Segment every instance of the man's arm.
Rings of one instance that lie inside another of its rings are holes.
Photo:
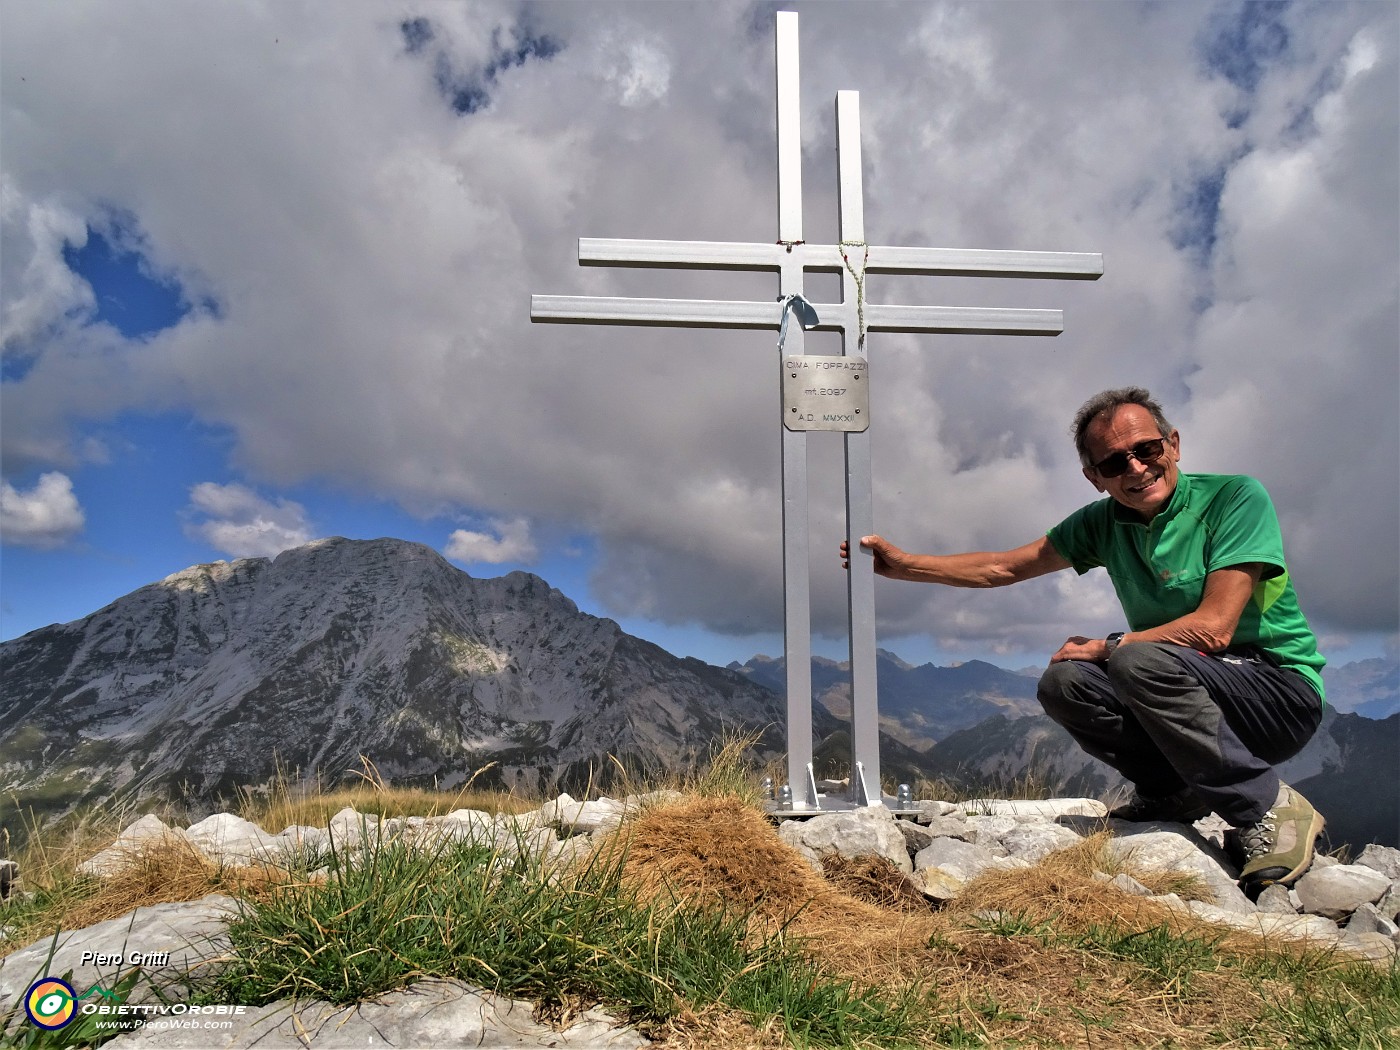
[[[1215,570],[1207,575],[1201,602],[1193,612],[1153,628],[1124,634],[1120,643],[1124,645],[1139,642],[1166,642],[1191,647],[1203,652],[1218,652],[1229,646],[1240,618],[1265,568],[1262,563],[1248,563]],[[1105,640],[1077,636],[1070,639],[1051,657],[1051,662],[1070,660],[1104,661],[1109,656]]]
[[[903,581],[937,583],[951,586],[985,588],[1009,585],[1070,567],[1071,563],[1056,550],[1048,537],[1042,537],[1023,546],[1005,552],[983,552],[946,555],[923,555],[907,552],[877,535],[861,537],[861,546],[870,549],[874,556],[874,572],[884,577]],[[849,551],[848,542],[843,542],[840,547],[844,565],[848,565]]]

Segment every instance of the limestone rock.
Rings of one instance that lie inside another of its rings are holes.
[[[998,852],[999,842],[1003,836],[1020,825],[1020,821],[1015,817],[1007,815],[970,815],[965,819],[968,830],[967,840]]]
[[[1084,798],[1058,798],[1041,800],[1013,800],[979,799],[963,803],[962,807],[966,813],[994,816],[1029,817],[1052,820],[1062,816],[1073,816],[1103,818],[1107,816],[1107,808],[1099,800]]]
[[[884,857],[906,874],[914,870],[903,836],[897,827],[893,815],[883,807],[863,807],[853,810],[821,814],[805,821],[787,820],[779,826],[779,836],[799,851],[819,871],[822,855],[834,853],[850,859],[871,856]]]
[[[926,826],[907,819],[896,819],[896,826],[904,838],[906,848],[910,854],[914,854],[931,843],[938,836],[936,832]]]
[[[497,826],[496,818],[491,814],[478,810],[460,809],[441,816],[431,818],[412,832],[413,840],[421,843],[438,845],[450,842],[470,842],[483,843],[494,842]]]
[[[1012,857],[1033,863],[1056,851],[1070,847],[1081,841],[1081,837],[1069,829],[1057,824],[1026,824],[1012,829],[1000,838],[999,843]]]
[[[330,849],[330,836],[325,829],[302,825],[292,825],[270,838],[266,845],[254,850],[253,859],[286,868],[309,868],[319,866],[315,862],[326,857]]]
[[[1343,919],[1363,904],[1377,902],[1389,891],[1391,884],[1388,878],[1374,869],[1359,865],[1339,864],[1309,871],[1297,882],[1297,893],[1305,911],[1337,920]]]
[[[231,897],[212,893],[199,900],[154,905],[80,930],[68,930],[0,958],[0,1003],[14,1003],[35,980],[47,974],[58,975],[72,969],[72,984],[85,989],[102,980],[109,983],[130,968],[83,961],[83,953],[122,957],[129,965],[133,953],[152,958],[154,965],[141,964],[145,978],[133,991],[130,1003],[150,1002],[152,983],[163,989],[183,987],[185,975],[215,964],[231,948],[224,930],[239,906]]]
[[[185,831],[171,828],[153,814],[147,814],[123,830],[112,845],[80,864],[77,869],[79,874],[102,877],[115,875],[128,868],[143,851],[149,845],[169,839],[188,841]]]
[[[1383,963],[1388,962],[1397,956],[1397,946],[1395,942],[1382,934],[1369,932],[1353,934],[1344,931],[1338,946],[1351,954]]]
[[[590,1010],[568,1028],[558,1032],[534,1020],[532,1004],[493,995],[456,981],[426,980],[355,1006],[341,1007],[318,1001],[300,1002],[291,1008],[284,1002],[253,1008],[233,1019],[233,1028],[199,1033],[206,1049],[255,1047],[259,1050],[338,1050],[344,1048],[463,1047],[554,1047],[563,1050],[630,1050],[648,1045],[648,1041],[601,1010]],[[113,1050],[149,1050],[191,1047],[190,1032],[151,1025],[103,1044]]]
[[[1105,882],[1125,893],[1136,896],[1153,896],[1152,890],[1141,882],[1126,873],[1119,873],[1111,877],[1102,872],[1094,872],[1094,880]]]
[[[1214,897],[1217,906],[1233,912],[1254,912],[1255,908],[1238,886],[1226,856],[1185,825],[1123,824],[1119,835],[1110,841],[1110,851],[1119,859],[1154,871],[1181,871],[1199,875]],[[1131,832],[1126,829],[1144,829]]]
[[[248,865],[256,858],[268,857],[273,851],[273,837],[252,822],[228,813],[216,813],[187,828],[185,836],[208,857],[217,863],[236,865]]]
[[[328,823],[327,829],[335,850],[358,849],[367,844],[374,844],[385,839],[380,833],[381,818],[374,814],[362,814],[350,807],[346,807],[333,816]]]
[[[615,829],[621,825],[628,808],[625,802],[604,797],[594,801],[577,802],[564,793],[557,800],[545,804],[540,811],[543,822],[554,827],[565,837],[576,834],[591,834]]]
[[[1395,883],[1400,882],[1400,849],[1390,848],[1373,843],[1366,845],[1354,863],[1377,870]]]
[[[1393,882],[1389,891],[1376,904],[1377,910],[1385,917],[1400,924],[1400,883]]]
[[[917,813],[916,820],[921,823],[925,823],[939,817],[947,816],[961,813],[960,807],[956,804],[944,801],[935,801],[925,800],[914,802],[911,808]]]
[[[961,894],[966,882],[954,874],[937,867],[916,869],[911,878],[927,897],[937,902],[950,902]]]
[[[1379,933],[1393,940],[1400,938],[1400,926],[1388,918],[1382,915],[1374,904],[1364,903],[1353,912],[1347,924],[1346,929],[1348,934]]]
[[[1297,914],[1298,908],[1292,898],[1289,888],[1279,884],[1272,884],[1263,889],[1256,901],[1256,907],[1260,912],[1276,914]]]
[[[925,826],[932,836],[958,838],[970,842],[975,836],[975,831],[968,822],[966,817],[961,815],[944,815],[930,818],[926,821],[920,819],[920,825]]]
[[[914,856],[913,867],[916,872],[935,869],[955,878],[961,883],[966,883],[987,869],[1009,866],[1005,860],[994,855],[987,847],[955,839],[946,838],[937,840]],[[929,886],[929,877],[924,875],[925,885]]]

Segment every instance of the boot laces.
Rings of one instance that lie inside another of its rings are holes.
[[[1248,858],[1252,858],[1268,853],[1273,847],[1276,840],[1277,826],[1277,817],[1273,811],[1268,811],[1260,821],[1241,831],[1240,836],[1241,844]]]

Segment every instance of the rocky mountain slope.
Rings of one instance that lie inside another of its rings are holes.
[[[196,802],[230,797],[238,786],[264,782],[280,770],[335,782],[367,756],[387,779],[454,787],[493,762],[483,782],[531,790],[580,786],[612,756],[645,767],[683,768],[727,729],[768,729],[762,745],[770,753],[781,751],[785,708],[779,697],[737,673],[673,655],[623,632],[613,621],[580,613],[574,603],[537,576],[517,572],[497,579],[476,580],[425,546],[400,541],[328,539],[284,552],[274,560],[252,559],[195,566],[138,590],[86,618],[0,644],[0,795],[15,795],[44,812],[121,793],[140,795],[168,792]]]

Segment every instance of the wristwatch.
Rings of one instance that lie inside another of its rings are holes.
[[[1122,640],[1125,632],[1112,632],[1105,638],[1105,642],[1108,656],[1111,656],[1115,652]]]

